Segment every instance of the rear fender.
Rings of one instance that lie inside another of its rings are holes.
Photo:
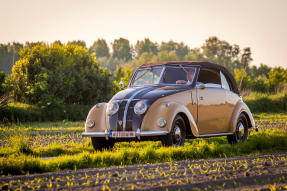
[[[233,112],[230,126],[230,132],[235,132],[238,119],[240,114],[243,113],[246,117],[248,121],[248,127],[250,128],[254,128],[255,126],[255,122],[252,114],[250,110],[246,104],[241,100],[239,101],[238,101]]]

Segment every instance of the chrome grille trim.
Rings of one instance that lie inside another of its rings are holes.
[[[128,100],[125,107],[123,119],[123,131],[127,130],[126,129],[126,121],[128,109],[131,102],[134,98],[135,96],[144,91],[150,89],[152,89],[152,87],[148,87],[146,88],[140,89],[140,90],[135,92]]]

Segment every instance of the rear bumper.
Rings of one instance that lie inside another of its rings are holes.
[[[157,136],[167,135],[168,133],[169,132],[164,130],[158,131],[140,131],[140,130],[139,128],[136,132],[136,136],[139,140],[141,136],[142,137]],[[110,137],[110,132],[107,130],[104,131],[106,132],[84,132],[83,131],[82,136],[87,137],[104,137],[108,140]]]

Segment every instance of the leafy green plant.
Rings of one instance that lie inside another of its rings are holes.
[[[12,88],[12,93],[15,100],[27,103],[39,105],[46,108],[51,108],[65,104],[88,104],[100,102],[109,99],[112,92],[112,83],[110,80],[110,75],[106,68],[102,68],[96,61],[94,54],[89,54],[88,49],[83,46],[75,45],[72,43],[68,43],[64,45],[57,43],[50,44],[52,45],[42,44],[34,45],[31,49],[26,45],[20,52],[20,60],[16,62],[12,69],[12,73],[8,78],[8,82]]]
[[[14,150],[16,151],[16,153],[28,154],[32,154],[33,152],[33,151],[30,145],[29,144],[29,143],[31,140],[29,137],[25,136],[22,134],[17,134],[19,135],[12,136],[10,137],[10,141]]]

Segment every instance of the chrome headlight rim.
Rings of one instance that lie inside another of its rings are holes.
[[[157,122],[157,125],[162,128],[164,128],[166,126],[167,122],[167,120],[163,118],[159,118]]]
[[[108,103],[107,108],[107,113],[110,117],[111,116],[118,112],[119,108],[119,104],[118,101],[112,101]]]
[[[141,100],[137,102],[134,107],[134,113],[138,115],[142,115],[143,114],[147,111],[148,107],[147,103],[145,101]]]

